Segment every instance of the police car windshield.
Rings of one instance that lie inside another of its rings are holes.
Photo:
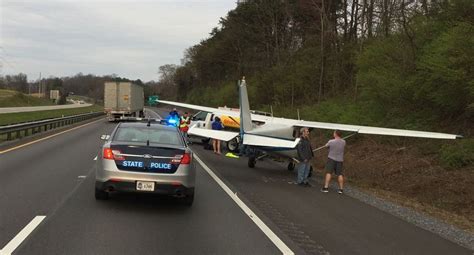
[[[154,143],[174,145],[183,145],[179,135],[176,131],[159,129],[155,129],[146,127],[122,127],[117,130],[117,132],[114,137],[113,141],[126,142],[142,142],[147,143],[148,140],[150,143]]]

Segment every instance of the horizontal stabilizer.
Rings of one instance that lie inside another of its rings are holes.
[[[244,135],[243,144],[246,145],[259,146],[270,147],[291,148],[295,148],[298,143],[300,139],[298,138],[295,140],[289,140],[276,138],[257,135],[247,134]]]
[[[224,141],[229,141],[239,135],[237,132],[233,132],[218,130],[214,130],[202,128],[199,128],[195,126],[192,126],[188,131],[188,135],[193,135],[215,139],[221,140]]]

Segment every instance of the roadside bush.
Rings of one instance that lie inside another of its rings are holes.
[[[458,168],[471,165],[474,165],[474,140],[469,139],[467,140],[459,141],[454,144],[444,145],[440,150],[440,159],[441,163],[444,167],[451,168]]]

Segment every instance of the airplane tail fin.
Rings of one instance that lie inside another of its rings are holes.
[[[240,131],[241,135],[248,132],[252,130],[252,125],[250,109],[247,90],[246,83],[244,79],[242,79],[239,83],[239,93],[240,115]]]

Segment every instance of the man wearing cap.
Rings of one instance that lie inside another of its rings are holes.
[[[169,124],[173,124],[173,126],[179,126],[180,122],[180,117],[178,112],[176,108],[172,108],[174,109],[169,113],[168,119],[168,122],[172,121],[170,120],[174,121]]]

